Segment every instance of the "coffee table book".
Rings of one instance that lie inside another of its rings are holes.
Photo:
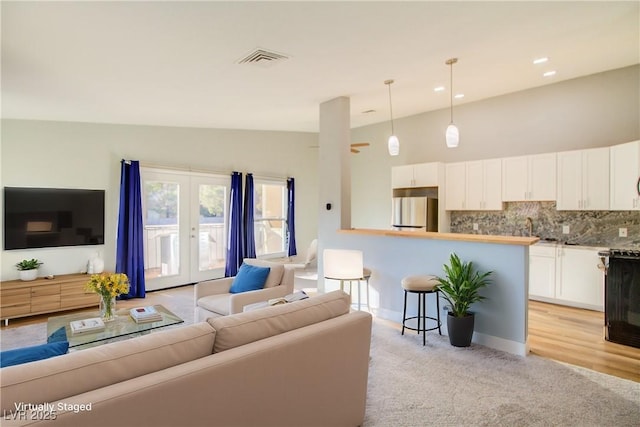
[[[130,309],[130,314],[133,319],[136,323],[140,323],[153,322],[162,320],[162,315],[152,306],[147,306],[145,307],[138,307]]]
[[[80,320],[70,322],[70,328],[73,335],[79,334],[100,331],[105,329],[105,325],[101,318],[97,317],[98,318],[91,318]]]

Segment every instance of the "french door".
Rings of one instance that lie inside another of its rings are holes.
[[[228,177],[208,174],[147,168],[141,168],[141,175],[143,192],[145,273],[146,290],[155,290],[224,276],[226,248]]]

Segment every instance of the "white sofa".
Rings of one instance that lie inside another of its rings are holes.
[[[208,318],[228,315],[242,312],[244,307],[251,304],[267,301],[270,299],[283,297],[293,292],[294,286],[294,274],[295,266],[283,263],[252,259],[246,259],[242,262],[249,265],[264,267],[269,267],[270,271],[267,277],[264,289],[232,294],[230,290],[234,277],[210,280],[197,283],[194,287],[194,294],[195,308],[194,317],[195,321],[203,321]]]
[[[341,290],[304,300],[223,317],[211,318],[207,321],[70,353],[48,359],[0,369],[0,398],[3,415],[2,426],[63,426],[110,427],[171,426],[196,427],[231,426],[357,426],[362,424],[365,412],[372,317],[367,312],[350,312],[350,297]],[[20,404],[49,405],[41,411],[16,412],[16,405]]]

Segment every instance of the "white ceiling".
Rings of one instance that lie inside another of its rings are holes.
[[[49,120],[268,130],[318,131],[319,103],[341,96],[351,98],[351,126],[356,127],[389,120],[389,101],[384,79],[396,79],[392,87],[394,118],[449,107],[449,68],[444,62],[452,56],[460,59],[453,69],[454,91],[466,94],[455,105],[640,63],[640,2],[417,2],[240,2],[2,2],[2,117]],[[236,63],[256,47],[288,55],[289,59],[266,67]],[[542,56],[550,57],[546,65],[532,65],[532,59]],[[543,71],[556,70],[556,77],[543,78]],[[435,94],[434,86],[445,85],[447,90]]]

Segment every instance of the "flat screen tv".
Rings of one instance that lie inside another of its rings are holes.
[[[105,190],[4,187],[4,250],[104,244]]]

